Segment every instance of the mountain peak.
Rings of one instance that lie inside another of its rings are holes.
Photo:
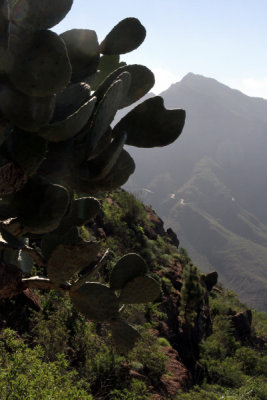
[[[189,81],[196,78],[205,78],[205,77],[199,74],[196,74],[192,72],[187,73],[182,79],[181,82],[183,81],[187,82],[185,81]]]
[[[205,90],[205,92],[210,91],[214,92],[214,90],[221,90],[230,91],[234,89],[232,89],[213,78],[207,77],[204,76],[199,74],[195,74],[191,72],[190,72],[186,75],[185,75],[179,83],[180,85],[184,85],[192,87],[197,90]]]

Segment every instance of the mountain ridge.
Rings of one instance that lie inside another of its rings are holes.
[[[151,204],[159,214],[177,233],[183,247],[190,249],[190,253],[194,255],[193,259],[201,268],[206,270],[203,260],[207,260],[209,268],[218,270],[223,282],[240,295],[242,301],[246,300],[250,306],[267,311],[266,292],[267,287],[266,276],[266,265],[267,223],[267,215],[266,211],[267,195],[265,172],[266,168],[267,140],[267,100],[259,98],[252,98],[213,79],[190,73],[179,82],[174,84],[167,90],[161,93],[166,108],[185,108],[187,116],[183,133],[177,142],[159,152],[138,151],[129,148],[136,161],[136,172],[126,186],[127,190],[140,193],[144,200]],[[196,213],[206,221],[203,233],[202,248],[195,249],[192,243],[192,232],[199,230],[191,217],[190,222],[183,218],[179,204],[181,200],[195,205],[187,204],[187,208],[192,214]],[[212,242],[208,228],[211,224],[221,238],[215,257],[210,249]],[[149,192],[143,193],[142,188],[146,188]],[[251,292],[248,298],[245,293]],[[255,272],[253,277],[253,263]]]

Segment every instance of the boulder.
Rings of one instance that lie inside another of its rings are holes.
[[[204,277],[204,281],[206,285],[208,291],[211,291],[213,287],[217,284],[218,277],[218,273],[215,271],[209,273]]]

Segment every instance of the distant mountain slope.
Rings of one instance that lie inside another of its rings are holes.
[[[204,270],[217,269],[223,281],[240,295],[241,299],[249,305],[267,311],[267,192],[266,177],[267,153],[267,100],[249,97],[212,79],[190,73],[177,83],[161,94],[167,108],[185,108],[187,113],[186,125],[182,134],[178,141],[164,149],[153,149],[143,150],[130,148],[137,165],[136,172],[127,185],[127,189],[141,193],[144,200],[152,204],[160,214],[176,231],[181,241],[181,245],[187,248],[195,262]]]

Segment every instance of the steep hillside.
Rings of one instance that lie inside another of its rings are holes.
[[[251,98],[214,80],[190,73],[162,94],[167,108],[181,107],[187,110],[187,119],[183,133],[177,142],[169,148],[161,149],[161,153],[156,150],[149,155],[145,150],[140,152],[130,149],[134,155],[137,167],[135,174],[127,185],[127,189],[137,193],[157,210],[161,216],[177,232],[183,246],[189,249],[193,259],[203,271],[218,269],[221,280],[238,293],[243,301],[260,310],[267,310],[266,294],[267,290],[267,260],[266,255],[267,233],[267,215],[266,211],[267,197],[266,173],[267,133],[267,100]]]
[[[264,381],[267,376],[266,352],[267,318],[265,313],[252,312],[241,304],[233,293],[216,285],[217,273],[201,275],[192,262],[184,249],[179,249],[178,239],[172,230],[165,231],[163,222],[152,209],[142,204],[127,192],[117,191],[101,199],[103,210],[92,222],[82,228],[83,235],[88,238],[93,236],[102,241],[103,251],[109,247],[110,251],[101,268],[92,279],[106,283],[117,259],[130,250],[141,255],[147,262],[151,275],[160,282],[162,293],[157,302],[144,305],[127,305],[123,312],[124,318],[141,333],[142,338],[131,352],[125,355],[116,351],[112,342],[109,325],[89,322],[73,308],[67,296],[53,292],[36,292],[29,290],[10,300],[2,300],[0,304],[0,383],[1,399],[8,400],[37,398],[41,400],[56,399],[71,400],[75,399],[94,400],[158,400],[205,399],[218,400],[224,395],[231,395],[233,400],[239,400],[241,391],[247,393],[247,400],[263,400],[267,389]]]

